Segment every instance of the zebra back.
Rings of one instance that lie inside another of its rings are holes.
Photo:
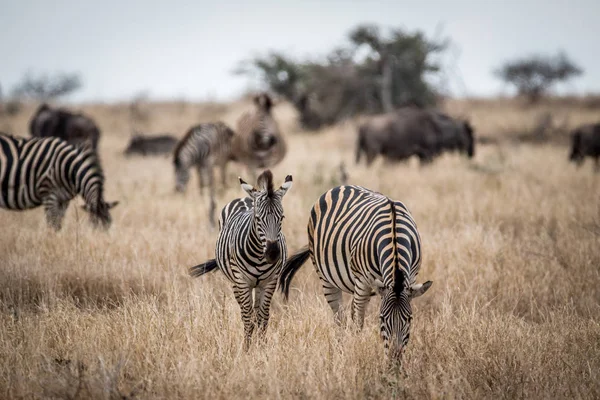
[[[190,128],[176,146],[174,150],[174,163],[176,167],[188,167],[194,164],[227,162],[231,156],[231,140],[234,135],[234,131],[221,121],[214,123],[205,123],[196,125]]]
[[[344,253],[344,264],[349,268],[351,257],[361,269],[361,274],[382,279],[386,286],[393,287],[395,280],[393,270],[400,269],[410,282],[414,281],[420,266],[420,239],[416,225],[407,208],[402,202],[392,200],[380,193],[358,186],[347,185],[334,188],[322,195],[313,207],[308,225],[309,247],[313,248],[315,253],[332,253],[332,258],[336,250],[325,244],[347,242]],[[354,283],[349,270],[342,274],[342,283],[350,293]],[[333,265],[328,265],[327,268],[338,268]],[[333,225],[338,225],[334,230]]]

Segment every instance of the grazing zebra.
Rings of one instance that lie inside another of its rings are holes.
[[[176,179],[176,191],[183,192],[189,180],[189,169],[194,165],[197,170],[201,194],[205,186],[205,175],[208,175],[210,190],[210,202],[209,219],[212,226],[214,226],[214,211],[216,207],[214,198],[215,192],[213,165],[219,165],[221,170],[221,178],[222,186],[226,187],[226,165],[232,159],[231,150],[231,143],[234,133],[227,125],[222,122],[206,123],[193,126],[179,142],[174,151],[174,163]]]
[[[308,225],[308,245],[290,258],[280,276],[280,288],[287,299],[293,276],[310,256],[320,278],[326,298],[338,322],[342,291],[353,294],[351,314],[355,323],[362,329],[365,308],[375,287],[382,298],[380,313],[380,331],[384,344],[386,356],[399,361],[403,351],[408,342],[412,314],[410,300],[423,294],[432,285],[431,281],[421,284],[415,284],[421,261],[420,237],[415,223],[404,204],[390,199],[379,193],[357,186],[341,186],[332,189],[321,196],[313,206]]]
[[[174,161],[176,180],[176,191],[183,192],[189,180],[189,169],[194,165],[197,169],[199,180],[199,184],[201,192],[205,186],[204,176],[207,172],[211,191],[214,189],[214,177],[213,168],[215,164],[220,166],[221,172],[222,184],[225,185],[226,177],[226,163],[231,160],[231,140],[235,134],[224,122],[217,122],[215,123],[205,123],[194,126],[188,130],[184,137],[179,141],[174,151]]]
[[[258,177],[258,187],[256,188],[239,178],[242,187],[250,197],[233,200],[223,208],[219,221],[220,230],[215,253],[216,257],[190,269],[191,276],[198,277],[219,268],[232,283],[235,297],[240,306],[244,328],[245,337],[244,348],[248,349],[256,324],[261,335],[265,332],[269,317],[270,303],[277,284],[277,279],[287,256],[286,242],[281,227],[284,216],[282,201],[283,197],[292,185],[292,176],[288,175],[281,187],[275,190],[273,186],[273,176],[270,170],[266,170]],[[254,289],[254,306],[252,303]]]
[[[61,227],[63,218],[70,200],[78,194],[85,200],[84,210],[90,213],[91,222],[96,226],[109,227],[111,223],[110,209],[118,204],[118,202],[106,203],[103,198],[104,178],[101,167],[93,149],[88,146],[74,146],[58,138],[22,138],[0,133],[0,207],[11,210],[24,210],[44,205],[48,225],[58,231]]]
[[[271,114],[271,110],[273,106],[273,101],[267,94],[263,93],[254,97],[254,102],[257,110],[243,114],[237,121],[237,131],[232,143],[234,156],[237,161],[246,165],[253,176],[256,168],[269,168],[281,162],[287,152],[287,145],[284,137],[281,133],[277,123]]]

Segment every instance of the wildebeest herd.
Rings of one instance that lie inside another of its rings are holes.
[[[244,329],[244,347],[249,348],[255,328],[261,335],[265,332],[269,317],[271,299],[278,285],[287,297],[293,276],[307,259],[311,258],[322,284],[325,296],[338,322],[342,291],[352,294],[351,318],[362,327],[365,306],[373,294],[381,295],[380,331],[389,359],[399,360],[408,342],[412,314],[410,301],[428,291],[432,281],[416,284],[421,262],[421,246],[417,226],[406,205],[367,188],[349,185],[332,188],[317,199],[308,216],[308,245],[288,259],[285,238],[281,228],[284,213],[282,199],[292,186],[291,175],[276,189],[270,168],[281,162],[287,154],[287,142],[272,114],[273,101],[266,93],[254,96],[254,109],[240,116],[235,130],[221,121],[205,121],[191,127],[180,140],[169,134],[150,136],[134,134],[123,155],[172,155],[176,192],[184,192],[192,169],[196,169],[201,192],[208,182],[211,202],[210,221],[214,223],[215,193],[214,167],[220,167],[221,185],[226,185],[227,163],[234,161],[246,167],[257,185],[249,184],[240,178],[240,185],[249,197],[232,200],[223,208],[219,217],[219,235],[214,258],[190,269],[190,274],[197,277],[219,268],[232,284],[234,295],[240,306]],[[70,200],[80,194],[94,226],[110,227],[111,222],[110,209],[118,203],[104,200],[104,177],[99,156],[100,129],[92,119],[85,115],[42,104],[33,115],[29,126],[31,139],[0,133],[0,207],[10,210],[22,210],[44,206],[48,225],[59,231]],[[372,117],[360,124],[357,134],[355,160],[358,165],[364,155],[368,166],[380,155],[390,161],[402,161],[416,155],[422,164],[430,163],[444,152],[458,151],[471,159],[475,153],[474,129],[468,121],[453,118],[437,110],[407,107],[382,115]],[[580,126],[573,132],[570,159],[580,165],[586,156],[594,158],[596,170],[600,170],[600,124]],[[255,180],[257,169],[265,170]]]

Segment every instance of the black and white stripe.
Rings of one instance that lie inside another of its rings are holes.
[[[245,336],[245,349],[249,346],[255,325],[261,334],[265,332],[269,317],[270,303],[277,284],[278,276],[287,257],[287,249],[284,235],[281,228],[284,215],[282,203],[283,196],[292,185],[292,178],[289,174],[280,188],[274,191],[272,173],[268,170],[259,175],[257,189],[240,179],[241,186],[251,197],[233,200],[223,208],[219,221],[220,231],[216,247],[215,258],[190,269],[190,275],[197,277],[211,271],[218,267],[232,283],[235,297],[240,306]],[[252,295],[254,289],[254,304]]]
[[[226,173],[226,165],[231,159],[231,143],[234,133],[227,125],[221,122],[214,123],[205,123],[193,126],[179,142],[174,151],[174,161],[176,180],[176,190],[180,192],[184,191],[189,180],[189,169],[196,166],[199,178],[199,184],[201,192],[205,186],[205,174],[208,174],[210,189],[212,195],[214,188],[214,176],[213,171],[214,165],[220,166],[221,170],[222,184],[225,185]]]
[[[264,92],[254,97],[255,109],[245,113],[237,120],[236,134],[233,140],[233,152],[237,160],[246,166],[253,175],[255,168],[269,168],[276,165],[282,161],[287,152],[287,146],[285,138],[282,134],[277,123],[272,114],[273,101],[269,95]]]
[[[375,288],[382,297],[380,313],[381,333],[387,355],[398,360],[408,341],[412,312],[409,300],[424,293],[431,285],[430,281],[420,285],[415,283],[421,261],[421,250],[420,237],[415,223],[409,211],[403,203],[389,199],[381,194],[358,186],[342,186],[331,189],[321,196],[312,208],[308,226],[308,245],[288,260],[280,278],[280,286],[286,297],[289,293],[290,284],[295,273],[310,256],[321,280],[326,298],[338,321],[342,291],[353,294],[352,309],[352,318],[360,328],[363,324],[365,308]]]
[[[101,225],[108,228],[111,222],[109,210],[118,203],[106,203],[103,198],[104,177],[96,155],[91,147],[81,147],[72,145],[58,138],[32,138],[28,139],[0,133],[0,207],[11,210],[25,210],[44,205],[48,224],[56,230],[61,228],[63,218],[70,200],[79,194],[86,202],[84,209],[90,213],[91,220],[94,225]]]

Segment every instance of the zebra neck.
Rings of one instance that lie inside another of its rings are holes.
[[[85,202],[91,210],[96,210],[103,198],[103,177],[99,174],[97,170],[86,170],[82,169],[77,172],[77,178],[75,183],[77,192],[85,201]]]
[[[261,254],[263,250],[263,245],[259,235],[258,228],[257,220],[254,216],[254,212],[251,215],[249,230],[248,231],[247,244],[254,253]]]
[[[94,182],[91,186],[87,187],[83,187],[82,190],[78,191],[81,196],[90,210],[95,211],[99,209],[99,206],[103,196],[102,191],[102,186],[98,182]]]

